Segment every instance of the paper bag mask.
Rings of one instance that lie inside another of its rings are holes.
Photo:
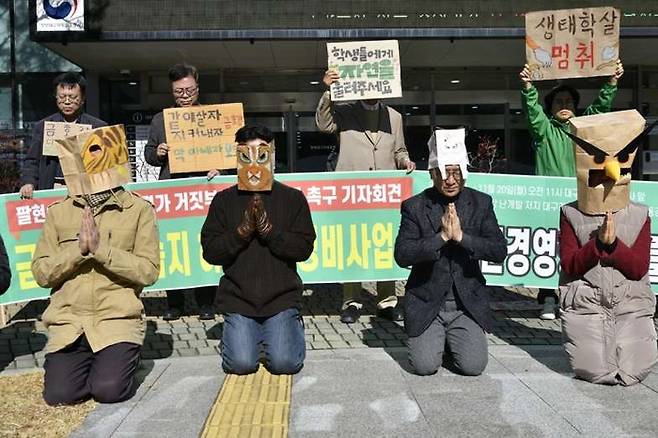
[[[457,129],[436,129],[428,142],[429,154],[428,169],[438,168],[444,180],[448,178],[446,170],[446,166],[451,165],[459,165],[463,179],[467,179],[468,175],[468,156],[465,144],[465,128]]]
[[[572,134],[567,134],[572,138],[575,156],[578,192],[578,209],[587,214],[594,215],[604,214],[608,211],[614,212],[625,208],[630,200],[631,167],[640,143],[653,126],[645,129],[645,119],[635,110],[621,111],[573,118],[569,120]]]
[[[238,190],[257,192],[264,191],[269,191],[272,189],[275,161],[275,150],[274,139],[271,143],[259,142],[257,141],[253,142],[238,144],[236,149],[237,153],[237,164]]]
[[[85,195],[99,193],[132,182],[130,163],[125,133],[122,124],[99,128],[60,140],[56,140],[59,152],[59,158],[69,195]]]

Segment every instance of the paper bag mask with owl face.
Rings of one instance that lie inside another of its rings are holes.
[[[630,196],[631,167],[639,146],[652,127],[645,129],[645,119],[635,110],[621,111],[573,118],[569,120],[571,127],[571,134],[567,134],[573,139],[577,175],[578,195],[578,209],[587,214],[598,215],[621,210],[629,204]]]
[[[86,195],[98,193],[132,182],[131,171],[127,144],[123,124],[99,128],[60,140],[56,140],[59,154],[59,158],[69,195]]]
[[[459,165],[463,179],[467,179],[468,175],[468,156],[465,144],[465,128],[459,129],[436,129],[428,142],[429,154],[428,169],[438,168],[444,181],[448,178],[446,170],[446,166],[451,165]]]
[[[254,139],[237,145],[237,165],[238,189],[241,190],[254,192],[269,191],[272,189],[275,161],[275,154],[274,139],[271,143],[267,143],[260,139]]]

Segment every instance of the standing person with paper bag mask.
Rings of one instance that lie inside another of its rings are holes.
[[[88,114],[83,111],[86,89],[86,79],[76,72],[68,72],[59,75],[53,80],[54,94],[57,106],[58,112],[43,119],[35,124],[31,134],[30,147],[26,155],[22,172],[20,194],[23,199],[31,199],[35,190],[44,190],[63,186],[65,182],[57,155],[44,155],[43,145],[44,141],[44,126],[46,122],[73,123],[90,126],[94,128],[106,126],[105,122]]]
[[[493,323],[485,280],[479,266],[481,260],[502,263],[507,255],[506,241],[498,225],[490,196],[464,186],[468,176],[464,129],[435,131],[429,143],[429,168],[434,185],[402,203],[400,228],[395,244],[395,259],[400,267],[412,267],[406,286],[404,325],[408,335],[409,359],[415,373],[422,375],[431,375],[441,367],[445,345],[449,346],[455,368],[462,375],[480,375],[488,362],[487,342],[484,330],[491,330]]]
[[[630,201],[631,167],[639,146],[651,127],[646,129],[644,119],[635,109],[605,114],[572,118],[570,122],[577,170],[578,200],[562,207],[560,221],[560,259],[562,267],[560,281],[560,301],[565,348],[576,377],[595,383],[631,385],[642,381],[658,361],[658,354],[653,317],[656,301],[650,286],[649,271],[651,239],[650,220],[647,206]]]
[[[316,124],[319,130],[326,133],[338,134],[339,150],[335,171],[362,171],[404,169],[408,172],[415,170],[416,164],[410,160],[404,139],[402,116],[397,111],[377,99],[373,100],[364,100],[348,103],[333,103],[328,89],[321,97],[316,110]],[[395,292],[395,282],[377,282],[377,316],[394,321],[402,321],[402,310],[397,305],[398,301]],[[343,303],[341,311],[341,322],[346,323],[354,323],[359,319],[362,306],[361,299],[361,283],[343,283]],[[336,70],[326,70],[323,80],[324,85],[328,88],[340,78]]]
[[[144,150],[145,161],[152,166],[160,167],[159,180],[197,176],[206,176],[209,181],[221,172],[214,169],[207,172],[189,174],[185,173],[171,174],[169,164],[170,147],[167,145],[163,112],[160,112],[153,117],[150,128],[149,138]],[[199,105],[198,100],[199,96],[198,71],[194,66],[186,64],[176,64],[169,71],[168,76],[171,83],[172,93],[176,107],[188,107]],[[194,289],[194,295],[199,308],[199,318],[203,320],[211,320],[215,318],[214,301],[216,293],[216,287],[199,287]],[[169,321],[179,319],[184,310],[184,294],[187,290],[166,290],[167,308],[163,315],[163,319]]]
[[[73,404],[90,398],[106,403],[122,401],[133,396],[135,388],[134,378],[144,337],[143,305],[138,296],[144,288],[158,279],[160,263],[159,239],[154,206],[121,186],[131,181],[129,157],[123,125],[115,125],[90,131],[58,141],[60,160],[69,195],[48,208],[45,223],[32,260],[32,273],[39,286],[52,289],[51,300],[43,316],[43,322],[49,332],[44,367],[45,372],[43,397],[48,405]]]
[[[545,176],[576,176],[576,171],[570,139],[567,134],[569,129],[567,121],[576,115],[580,97],[579,92],[569,85],[563,84],[556,86],[545,98],[545,108],[540,104],[538,91],[532,82],[530,71],[527,64],[519,74],[522,84],[521,99],[528,127],[532,137],[536,165],[535,174]],[[609,112],[616,94],[618,81],[624,73],[623,64],[618,59],[615,72],[602,87],[598,96],[594,102],[584,110],[583,115],[589,115]],[[557,302],[557,296],[553,290],[541,289],[538,296],[538,301],[543,307],[539,318],[550,320],[555,319],[555,306]]]

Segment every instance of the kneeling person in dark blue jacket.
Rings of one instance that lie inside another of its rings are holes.
[[[296,263],[304,261],[311,255],[316,237],[308,204],[302,192],[275,181],[273,177],[274,162],[273,135],[267,128],[258,126],[242,127],[236,134],[238,170],[238,184],[219,192],[213,200],[201,232],[201,241],[204,259],[211,264],[222,265],[225,274],[220,279],[218,293],[219,311],[224,314],[222,345],[222,366],[227,373],[248,374],[258,370],[261,348],[265,354],[265,366],[272,374],[295,374],[302,368],[305,355],[304,329],[299,309],[303,290],[303,284],[296,270]]]
[[[454,130],[437,130],[428,144],[430,149],[429,167],[434,186],[403,202],[401,209],[401,223],[395,246],[395,261],[402,267],[412,266],[406,287],[404,324],[408,335],[409,359],[416,374],[425,375],[434,374],[442,364],[446,342],[456,371],[465,375],[479,375],[485,370],[488,357],[485,330],[491,330],[493,320],[488,304],[488,291],[478,261],[502,262],[506,256],[506,241],[498,225],[490,196],[464,186],[467,175],[468,160],[464,143],[464,129]]]

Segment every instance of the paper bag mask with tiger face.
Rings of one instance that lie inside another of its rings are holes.
[[[98,193],[121,186],[132,181],[128,150],[123,124],[99,128],[60,140],[56,140],[59,153],[59,159],[70,196]]]

